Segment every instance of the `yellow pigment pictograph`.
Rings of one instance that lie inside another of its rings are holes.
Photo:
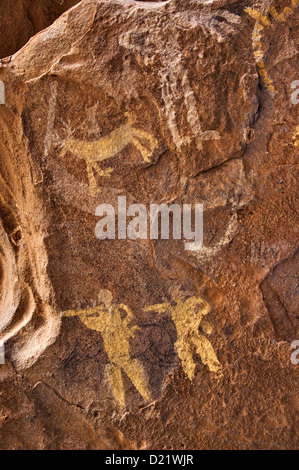
[[[113,304],[113,298],[111,292],[104,289],[99,293],[99,305],[93,308],[75,311],[64,311],[63,316],[69,317],[78,316],[87,327],[102,334],[105,350],[108,356],[109,362],[107,368],[109,384],[116,400],[123,410],[125,407],[125,393],[122,376],[122,371],[124,371],[130,379],[135,387],[146,402],[150,402],[151,398],[143,368],[137,359],[131,359],[130,352],[130,339],[134,338],[136,330],[141,329],[137,326],[129,326],[133,318],[133,314],[129,307],[123,304]]]
[[[297,125],[292,137],[293,144],[295,147],[299,147],[299,125]]]
[[[262,49],[262,45],[261,41],[262,37],[262,32],[264,29],[264,27],[273,26],[267,15],[263,14],[258,10],[248,7],[243,10],[256,20],[253,31],[252,36],[252,42],[255,60],[259,69],[259,74],[265,84],[270,92],[273,93],[275,92],[275,88],[272,81],[267,72],[264,61],[264,53]],[[290,7],[286,7],[281,13],[278,13],[276,9],[272,6],[268,8],[268,13],[273,17],[274,21],[280,22],[284,22],[291,13],[293,13],[293,9],[299,4],[299,0],[291,0]]]
[[[211,325],[202,318],[210,312],[210,306],[205,300],[198,296],[193,296],[186,299],[182,292],[175,288],[171,290],[172,302],[153,305],[149,306],[144,309],[145,312],[151,312],[162,313],[169,312],[176,327],[177,333],[177,340],[175,344],[175,348],[182,363],[182,366],[190,381],[194,379],[196,364],[193,358],[194,351],[200,356],[202,361],[211,371],[216,373],[219,379],[222,375],[222,367],[218,360],[211,343],[199,330],[199,326],[205,334],[209,334],[212,330]]]
[[[70,138],[65,140],[61,154],[63,157],[67,152],[71,152],[79,158],[85,160],[87,167],[87,172],[89,181],[90,193],[94,197],[97,192],[97,183],[94,175],[94,171],[101,177],[108,177],[114,169],[110,167],[104,170],[99,167],[98,162],[114,157],[120,152],[126,148],[129,144],[133,144],[141,154],[145,162],[150,162],[150,158],[157,146],[158,140],[146,131],[137,128],[133,125],[136,121],[136,115],[132,112],[125,113],[127,118],[127,122],[111,132],[111,133],[95,141],[88,141]],[[148,149],[145,145],[149,145]]]

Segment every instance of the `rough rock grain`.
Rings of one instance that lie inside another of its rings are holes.
[[[36,35],[0,67],[0,79],[5,85],[5,105],[0,105],[0,340],[5,341],[5,364],[0,366],[0,449],[298,449],[298,364],[291,363],[292,341],[299,340],[298,305],[298,224],[297,201],[298,109],[292,83],[298,80],[298,1],[171,0],[156,2],[109,0],[84,0],[66,12],[45,30],[39,31],[75,2],[27,2],[38,6],[63,3],[46,19],[34,8],[31,27],[23,25],[19,39],[5,48],[5,56]],[[127,196],[127,204],[204,203],[204,246],[198,251],[185,251],[183,240],[98,240],[95,235],[97,205],[107,203],[117,207],[117,196]]]
[[[11,55],[18,51],[29,39],[39,31],[49,26],[65,11],[76,4],[80,0],[1,0],[0,7],[0,57],[3,58]]]

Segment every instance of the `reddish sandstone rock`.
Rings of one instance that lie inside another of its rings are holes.
[[[267,2],[195,1],[170,0],[163,2],[83,0],[44,31],[38,33],[0,69],[0,78],[6,85],[6,104],[0,106],[1,265],[0,332],[5,341],[6,364],[0,366],[1,394],[0,448],[219,449],[289,449],[298,447],[296,377],[298,365],[291,364],[291,341],[299,339],[295,274],[298,263],[295,201],[297,104],[291,101],[297,59],[295,22],[298,14],[297,2],[278,1],[270,13]],[[117,208],[117,196],[126,196],[128,204],[204,203],[204,246],[198,251],[185,251],[183,240],[98,240],[95,235],[97,205],[110,204]],[[15,432],[19,422],[31,422],[29,430]],[[260,47],[254,35],[260,25]],[[278,16],[286,8],[284,20]]]
[[[55,21],[58,16],[76,4],[80,0],[2,0],[0,4],[0,57],[6,57],[16,52],[35,34],[39,31],[47,27]]]

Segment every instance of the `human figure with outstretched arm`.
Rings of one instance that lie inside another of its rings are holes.
[[[88,328],[101,332],[103,339],[104,347],[109,359],[109,365],[107,366],[109,382],[114,396],[121,408],[125,408],[125,393],[122,376],[122,370],[126,373],[138,391],[147,403],[151,400],[150,394],[142,366],[137,359],[131,359],[130,354],[130,339],[134,337],[136,330],[140,329],[138,326],[128,327],[133,318],[133,314],[129,307],[123,304],[112,304],[112,295],[110,291],[106,290],[102,290],[99,295],[100,305],[92,308],[75,311],[67,311],[62,314],[67,317],[79,316],[81,320]],[[125,312],[125,319],[120,315]]]
[[[209,313],[210,309],[209,305],[205,300],[198,296],[189,297],[186,301],[183,293],[177,290],[172,292],[172,297],[173,303],[170,302],[148,306],[143,311],[148,312],[165,313],[169,311],[177,329],[177,340],[175,343],[175,348],[182,363],[182,367],[190,380],[194,379],[196,365],[193,358],[194,349],[201,358],[202,361],[211,371],[216,373],[219,378],[222,374],[221,365],[218,360],[211,343],[199,330],[199,326],[207,334],[211,333],[211,327],[209,323],[202,318]]]

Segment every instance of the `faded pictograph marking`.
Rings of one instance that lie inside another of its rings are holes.
[[[210,312],[210,306],[205,300],[198,296],[190,297],[186,299],[183,293],[175,288],[171,290],[172,302],[147,306],[144,310],[146,312],[155,312],[160,314],[169,312],[176,327],[177,333],[177,340],[175,343],[175,348],[181,361],[182,366],[190,381],[194,380],[196,365],[193,357],[194,351],[198,354],[205,365],[219,377],[222,375],[222,367],[218,360],[211,343],[204,334],[199,331],[199,326],[205,334],[209,334],[212,330],[211,325],[202,318]]]
[[[247,13],[252,17],[256,19],[252,35],[252,44],[256,63],[259,69],[259,74],[265,84],[270,92],[274,94],[275,90],[273,83],[266,70],[264,60],[264,53],[262,49],[262,45],[261,41],[262,37],[261,31],[262,32],[265,26],[270,26],[271,24],[270,20],[264,15],[258,11],[251,8],[246,8],[245,11]]]
[[[221,250],[231,242],[235,236],[238,228],[238,216],[237,212],[234,212],[231,217],[225,231],[224,235],[220,239],[215,245],[211,246],[202,246],[200,250],[196,254],[197,258],[200,259],[212,257],[220,254]]]
[[[257,64],[259,70],[259,74],[263,81],[266,86],[271,93],[275,93],[275,88],[271,79],[265,67],[263,47],[261,42],[262,38],[262,32],[265,26],[268,27],[274,26],[273,25],[267,15],[262,13],[258,10],[248,7],[243,10],[256,20],[253,31],[252,36],[252,42],[255,60]],[[279,14],[273,5],[269,7],[268,12],[273,18],[277,22],[285,22],[289,15],[293,13],[293,9],[299,4],[299,0],[291,0],[291,7],[287,7]]]
[[[299,147],[299,125],[297,125],[292,137],[292,141],[294,146],[297,147]]]
[[[99,305],[93,308],[75,311],[65,311],[62,315],[68,317],[79,316],[82,322],[90,329],[100,332],[102,335],[105,350],[108,356],[109,362],[107,369],[109,383],[113,394],[116,400],[122,409],[125,408],[125,393],[122,376],[122,371],[126,373],[135,387],[146,402],[150,402],[151,398],[147,383],[146,377],[142,366],[137,359],[132,359],[130,355],[130,339],[134,337],[136,330],[141,329],[137,326],[129,326],[133,318],[133,314],[130,308],[123,304],[113,304],[111,291],[106,290],[102,290],[99,295]],[[122,314],[126,314],[124,319]]]
[[[196,140],[198,150],[202,150],[204,141],[220,139],[219,133],[215,130],[203,132],[197,109],[197,105],[193,89],[191,87],[187,71],[183,68],[180,49],[175,40],[171,45],[171,48],[165,49],[162,59],[164,63],[165,68],[159,71],[159,77],[161,85],[162,97],[165,107],[165,111],[168,121],[169,128],[174,142],[179,150],[182,146],[190,143],[190,138],[186,136],[181,136],[177,124],[177,116],[175,111],[176,107],[176,101],[183,95],[187,112],[187,120],[193,135]],[[181,83],[182,91],[179,90],[179,83]],[[171,66],[169,70],[169,63]]]
[[[193,136],[196,141],[198,150],[202,150],[204,140],[210,140],[221,139],[219,134],[216,130],[203,131],[199,116],[197,109],[198,107],[194,93],[189,78],[188,73],[183,66],[182,54],[171,28],[169,35],[171,42],[164,42],[159,49],[158,62],[162,62],[158,72],[164,109],[172,139],[177,149],[180,150],[183,145],[188,145],[191,140],[190,136],[182,136],[178,127],[176,108],[177,110],[177,102],[184,99],[187,114],[186,118]],[[147,66],[152,63],[157,55],[156,48],[153,48],[153,44],[157,45],[161,40],[160,34],[152,30],[150,38],[147,32],[143,32],[136,33],[132,31],[121,36],[119,40],[119,44],[124,47],[135,53],[139,60]]]
[[[134,145],[141,154],[145,162],[149,162],[152,155],[158,144],[158,140],[149,133],[134,126],[136,119],[136,115],[132,112],[125,113],[127,118],[127,122],[111,132],[110,134],[94,141],[90,141],[68,138],[64,142],[61,156],[64,156],[67,152],[71,152],[78,158],[85,160],[86,164],[90,190],[90,195],[95,196],[98,191],[94,172],[103,177],[108,177],[114,170],[111,166],[103,171],[97,163],[114,157],[123,150],[130,144]]]
[[[291,83],[291,88],[296,90],[291,94],[291,101],[293,105],[299,104],[299,97],[298,99],[299,93],[299,80],[296,80]],[[297,125],[294,132],[293,133],[292,137],[292,141],[295,147],[299,147],[299,125]]]
[[[59,82],[53,82],[50,86],[50,95],[48,113],[47,124],[47,128],[45,137],[44,142],[44,156],[47,157],[51,148],[52,142],[52,137],[55,119],[55,111],[57,99],[58,83]]]

